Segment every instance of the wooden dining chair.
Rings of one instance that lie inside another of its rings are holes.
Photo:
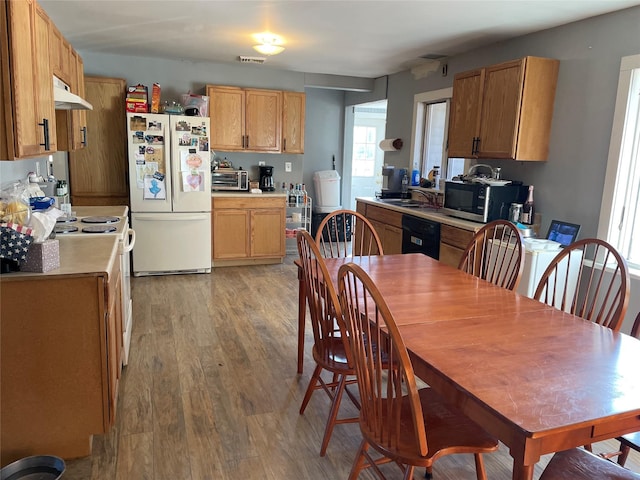
[[[356,479],[364,468],[372,468],[381,479],[385,477],[377,466],[394,461],[404,472],[404,479],[411,479],[415,467],[426,467],[429,476],[434,461],[442,456],[458,453],[474,453],[477,479],[487,479],[481,454],[495,451],[498,447],[498,441],[453,406],[447,403],[431,388],[418,389],[408,352],[389,308],[371,279],[357,264],[349,263],[341,267],[339,273],[339,293],[344,316],[343,335],[349,339],[347,352],[349,359],[354,364],[362,404],[359,423],[363,437],[348,479]],[[369,451],[371,446],[378,454],[375,459]]]
[[[619,450],[612,452],[606,452],[598,453],[599,456],[608,460],[617,457],[617,462],[620,466],[624,466],[629,454],[632,449],[640,453],[640,432],[635,432],[616,438],[620,443]],[[640,311],[635,318],[630,334],[630,335],[636,338],[640,339]]]
[[[511,290],[517,288],[521,278],[525,259],[522,235],[514,224],[505,220],[496,220],[485,225],[477,232],[467,246],[457,268],[501,287]]]
[[[549,305],[612,329],[617,332],[620,328],[628,305],[630,293],[630,281],[627,263],[614,247],[602,240],[594,238],[588,238],[573,243],[563,249],[551,262],[541,277],[533,298]],[[577,255],[571,255],[577,251],[581,253]]]
[[[576,448],[555,453],[538,480],[640,480],[640,475],[632,472],[622,467],[615,463],[602,458],[589,452],[582,448]]]
[[[348,389],[348,385],[357,383],[354,377],[355,371],[348,363],[345,348],[345,341],[338,323],[343,323],[342,313],[335,289],[318,248],[312,236],[303,229],[297,232],[297,243],[306,285],[305,291],[309,308],[314,340],[312,352],[316,365],[305,393],[299,413],[303,414],[314,391],[321,389],[325,391],[331,400],[331,406],[319,455],[324,456],[335,425],[343,423],[354,423],[358,421],[357,417],[337,419],[342,397],[345,392],[357,408],[361,406],[356,396]],[[332,375],[332,381],[325,381],[321,375],[325,371]]]
[[[320,224],[316,233],[315,240],[325,258],[330,258],[357,256],[383,255],[383,249],[381,240],[374,227],[366,217],[356,211],[341,209],[331,213],[324,218]]]

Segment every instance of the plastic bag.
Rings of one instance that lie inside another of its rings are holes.
[[[27,225],[30,219],[31,211],[29,204],[29,191],[28,184],[17,182],[8,187],[0,192],[0,223],[10,223],[20,225]]]
[[[186,114],[190,114],[194,116],[207,117],[209,116],[209,98],[208,96],[192,94],[193,93],[182,94],[182,103],[185,113]],[[197,112],[193,110],[190,111],[190,109],[197,109]]]

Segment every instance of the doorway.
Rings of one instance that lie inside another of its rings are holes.
[[[380,192],[382,185],[382,169],[384,158],[384,153],[379,147],[379,142],[385,138],[387,106],[387,100],[374,102],[347,107],[345,119],[345,139],[343,177],[344,192],[343,200],[344,208],[355,210],[356,206],[356,197],[374,197],[376,192]]]

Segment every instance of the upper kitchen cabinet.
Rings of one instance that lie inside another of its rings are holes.
[[[211,126],[210,143],[211,150],[234,151],[244,151],[245,125],[245,92],[242,88],[233,87],[207,86],[206,91],[209,98],[209,113]]]
[[[282,120],[282,92],[270,90],[246,89],[246,110],[245,114],[246,126],[246,132],[245,149],[252,151],[277,153],[281,152]]]
[[[282,153],[299,154],[304,153],[304,136],[305,114],[305,94],[301,92],[293,92],[283,91],[283,112],[282,135]]]
[[[455,75],[449,129],[448,157],[510,159],[526,161],[547,161],[552,117],[559,64],[559,60],[533,57],[527,57]]]
[[[236,87],[207,86],[207,93],[210,103],[211,133],[211,146],[212,150],[255,152],[280,152],[282,125],[282,92],[270,90],[250,89],[243,89]]]
[[[0,4],[0,22],[3,26],[0,44],[3,108],[3,130],[0,142],[0,157],[4,160],[10,160],[44,155],[57,151],[52,76],[49,53],[49,20],[45,12],[41,10],[34,0],[10,1],[3,0]]]
[[[206,90],[209,97],[209,115],[211,119],[211,146],[212,150],[272,153],[304,153],[304,133],[305,93],[258,89],[245,89],[237,87],[208,85]]]
[[[53,75],[54,75],[61,79],[66,83],[70,85],[72,83],[71,72],[71,66],[72,48],[68,41],[65,39],[55,25],[51,23],[49,31],[51,66]]]
[[[129,193],[127,181],[126,124],[121,117],[126,95],[126,79],[87,76],[84,80],[85,99],[93,105],[93,110],[86,113],[88,129],[91,133],[91,141],[85,149],[69,152],[69,176],[71,188],[71,200],[73,205],[125,205],[129,203]]]
[[[88,142],[87,134],[87,114],[86,110],[60,110],[56,111],[56,117],[58,136],[57,135],[58,149],[62,151],[72,151],[81,149],[87,146]],[[70,49],[69,54],[69,85],[71,92],[85,99],[85,89],[84,66],[83,60],[80,56],[74,49]]]

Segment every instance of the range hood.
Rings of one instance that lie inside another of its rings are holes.
[[[53,75],[53,88],[55,107],[56,110],[93,110],[92,105],[77,95],[72,93],[69,86],[67,85],[60,79]]]

